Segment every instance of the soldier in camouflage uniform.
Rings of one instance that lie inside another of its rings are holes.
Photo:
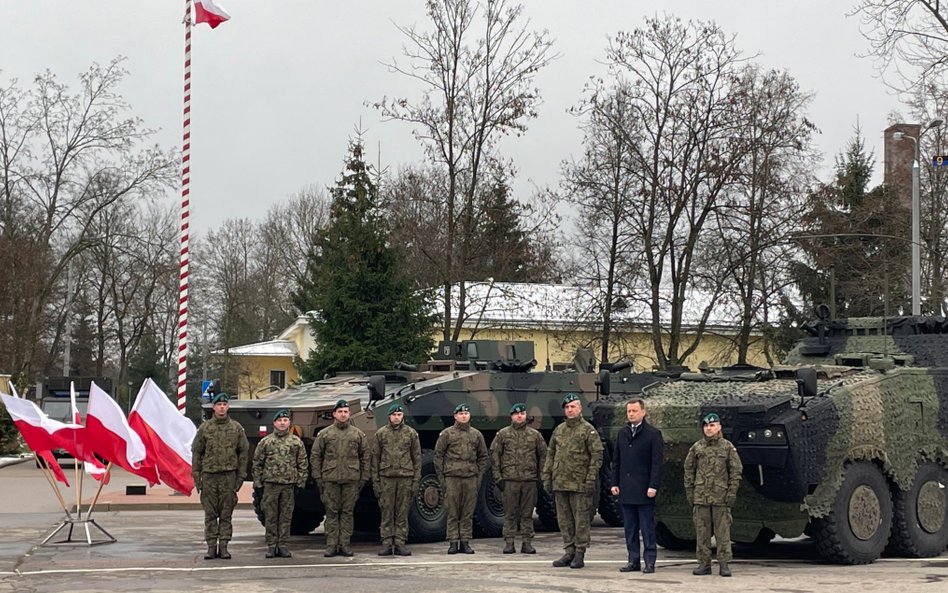
[[[503,533],[505,541],[504,554],[515,553],[515,538],[519,536],[522,540],[521,553],[534,555],[536,551],[532,544],[534,534],[533,515],[537,499],[537,483],[545,460],[547,447],[540,433],[527,425],[526,406],[522,403],[516,403],[510,409],[511,425],[500,430],[493,440],[491,446],[493,478],[503,493],[504,522]]]
[[[437,440],[434,452],[434,464],[438,479],[445,489],[445,505],[447,517],[447,538],[450,542],[448,554],[464,553],[473,554],[469,541],[473,536],[472,524],[474,511],[481,480],[486,469],[489,454],[482,433],[478,430],[470,426],[470,407],[466,404],[458,404],[454,410],[455,424],[443,430]]]
[[[332,409],[334,423],[318,433],[313,446],[310,460],[312,475],[317,484],[326,513],[324,528],[326,534],[327,546],[324,557],[332,557],[338,555],[349,557],[353,555],[349,545],[353,529],[353,510],[359,495],[370,474],[370,455],[365,433],[349,423],[349,404],[345,399],[339,399]]]
[[[205,515],[205,526],[204,533],[208,548],[205,559],[221,558],[230,560],[231,556],[227,548],[232,535],[232,514],[237,502],[237,493],[242,485],[248,458],[249,444],[243,426],[228,417],[229,399],[225,392],[213,396],[213,417],[200,425],[192,442],[192,475]]]
[[[257,446],[254,453],[252,471],[255,489],[263,488],[262,506],[265,524],[265,536],[267,547],[266,558],[280,557],[287,558],[293,557],[285,545],[289,536],[296,490],[304,488],[307,475],[307,463],[305,447],[300,437],[290,433],[290,414],[288,410],[282,409],[275,413],[273,422],[275,431],[263,438]]]
[[[408,515],[412,497],[417,490],[421,475],[422,457],[419,437],[416,430],[404,423],[404,407],[399,404],[392,404],[388,410],[389,424],[376,431],[376,444],[372,456],[372,472],[373,486],[381,510],[380,534],[383,547],[377,554],[383,556],[395,555],[410,556],[411,552],[406,546],[408,531]]]
[[[552,563],[554,567],[583,568],[586,549],[590,542],[590,505],[597,486],[598,475],[603,459],[603,445],[595,428],[582,417],[582,402],[576,393],[567,393],[562,404],[567,419],[555,428],[551,437],[542,475],[544,489],[554,495],[557,519],[563,537],[565,554]]]
[[[713,532],[717,545],[717,558],[719,565],[719,575],[730,578],[731,574],[728,564],[732,559],[730,528],[732,523],[731,508],[735,503],[743,469],[737,450],[731,442],[723,438],[719,415],[710,412],[702,420],[704,437],[690,448],[684,463],[684,484],[688,502],[693,505],[693,516],[697,543],[696,554],[699,565],[692,573],[696,575],[711,575],[711,537]]]

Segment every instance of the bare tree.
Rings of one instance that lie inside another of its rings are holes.
[[[292,291],[305,276],[306,268],[307,250],[318,243],[318,238],[328,223],[330,198],[323,188],[311,185],[290,196],[289,202],[277,204],[270,208],[265,219],[260,226],[260,237],[267,250],[268,258],[272,259],[274,273],[271,280],[272,286]]]
[[[432,162],[445,170],[446,186],[442,197],[447,228],[446,247],[437,267],[443,289],[443,334],[445,339],[457,339],[465,313],[467,268],[472,250],[471,242],[477,217],[476,198],[487,168],[497,160],[495,152],[498,140],[505,135],[525,133],[527,121],[536,116],[535,108],[540,99],[538,90],[532,86],[535,74],[552,59],[551,42],[546,32],[532,32],[521,5],[504,0],[428,0],[427,12],[432,28],[424,32],[413,26],[399,26],[407,41],[403,51],[407,64],[392,61],[390,69],[415,80],[423,86],[422,96],[417,100],[385,98],[375,105],[385,117],[413,124],[416,138],[423,143]],[[451,286],[460,281],[456,311],[452,299]]]

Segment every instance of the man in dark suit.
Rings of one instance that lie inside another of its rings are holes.
[[[663,462],[663,441],[661,431],[645,422],[646,413],[644,400],[637,398],[629,401],[626,406],[628,425],[619,431],[613,456],[613,477],[611,493],[618,496],[622,510],[625,535],[628,553],[628,563],[619,570],[623,572],[641,571],[645,573],[654,573],[657,556],[657,548],[654,513],[656,497],[661,481]],[[644,550],[644,570],[640,564],[639,531],[642,537]]]

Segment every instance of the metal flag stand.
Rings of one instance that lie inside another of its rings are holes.
[[[117,540],[91,517],[95,506],[111,468],[111,461],[107,466],[95,496],[90,505],[85,517],[82,516],[81,495],[82,477],[77,468],[77,494],[76,517],[71,513],[67,507],[60,491],[45,462],[41,463],[34,453],[38,465],[42,467],[44,475],[53,489],[65,513],[65,517],[55,528],[38,546],[53,545],[74,545],[84,543],[89,546],[116,542]],[[65,540],[51,541],[55,536],[68,527]],[[82,539],[72,537],[78,526],[83,531],[86,538]],[[94,530],[90,530],[90,525],[96,530],[105,536],[105,539],[93,539]],[[74,467],[78,468],[79,461],[76,461]]]

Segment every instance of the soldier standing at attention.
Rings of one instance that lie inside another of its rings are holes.
[[[366,436],[362,431],[349,423],[349,403],[341,398],[335,404],[332,411],[335,423],[319,432],[312,448],[311,463],[312,475],[317,484],[326,513],[324,528],[326,534],[327,546],[324,557],[340,555],[347,557],[354,556],[349,546],[353,529],[353,510],[359,495],[370,473],[370,459]]]
[[[252,471],[255,489],[263,489],[262,503],[265,525],[265,536],[267,547],[266,558],[280,557],[289,558],[293,556],[286,547],[294,508],[296,490],[304,488],[307,475],[307,463],[305,447],[301,439],[290,432],[290,415],[288,410],[282,409],[275,413],[273,422],[275,431],[263,438],[257,446],[254,453]]]
[[[690,448],[684,463],[684,484],[688,502],[693,505],[693,517],[697,539],[696,554],[699,566],[692,571],[694,575],[711,575],[711,537],[713,531],[717,544],[717,556],[720,577],[730,577],[732,573],[727,565],[732,559],[730,531],[732,521],[731,508],[735,502],[742,475],[743,467],[737,451],[733,444],[722,436],[720,418],[716,413],[709,413],[702,420],[704,437]]]
[[[248,461],[249,444],[243,426],[228,417],[229,399],[225,393],[219,393],[213,396],[213,416],[199,426],[192,443],[192,474],[205,514],[204,536],[208,546],[204,559],[222,558],[231,559],[227,546],[232,537],[232,515],[237,502],[237,493],[242,485]]]
[[[582,402],[576,393],[567,393],[562,404],[567,419],[555,428],[551,437],[542,475],[544,489],[554,495],[557,519],[563,539],[565,552],[562,557],[553,562],[553,567],[583,568],[585,552],[590,542],[590,505],[598,479],[598,473],[603,461],[603,445],[595,428],[582,417]]]
[[[376,431],[376,445],[372,455],[372,472],[373,486],[381,510],[380,534],[383,548],[378,552],[379,556],[399,555],[410,556],[411,552],[406,546],[408,531],[408,514],[413,495],[417,490],[421,474],[422,456],[419,436],[413,428],[404,424],[404,407],[397,403],[391,405],[388,410],[389,424]]]
[[[485,471],[489,454],[482,433],[478,430],[470,426],[470,407],[466,404],[458,404],[454,410],[455,424],[443,430],[440,434],[436,443],[434,453],[434,464],[438,479],[445,489],[445,505],[447,517],[447,538],[450,542],[447,554],[465,553],[473,555],[474,551],[470,546],[469,541],[473,536],[472,524],[474,511],[481,480]]]
[[[491,444],[493,478],[503,492],[504,523],[503,534],[505,541],[504,554],[515,553],[515,539],[518,535],[522,540],[521,553],[534,555],[536,551],[532,544],[534,534],[533,515],[537,499],[537,482],[545,460],[547,447],[540,433],[527,425],[526,406],[522,403],[516,403],[510,408],[511,425],[500,429]]]

